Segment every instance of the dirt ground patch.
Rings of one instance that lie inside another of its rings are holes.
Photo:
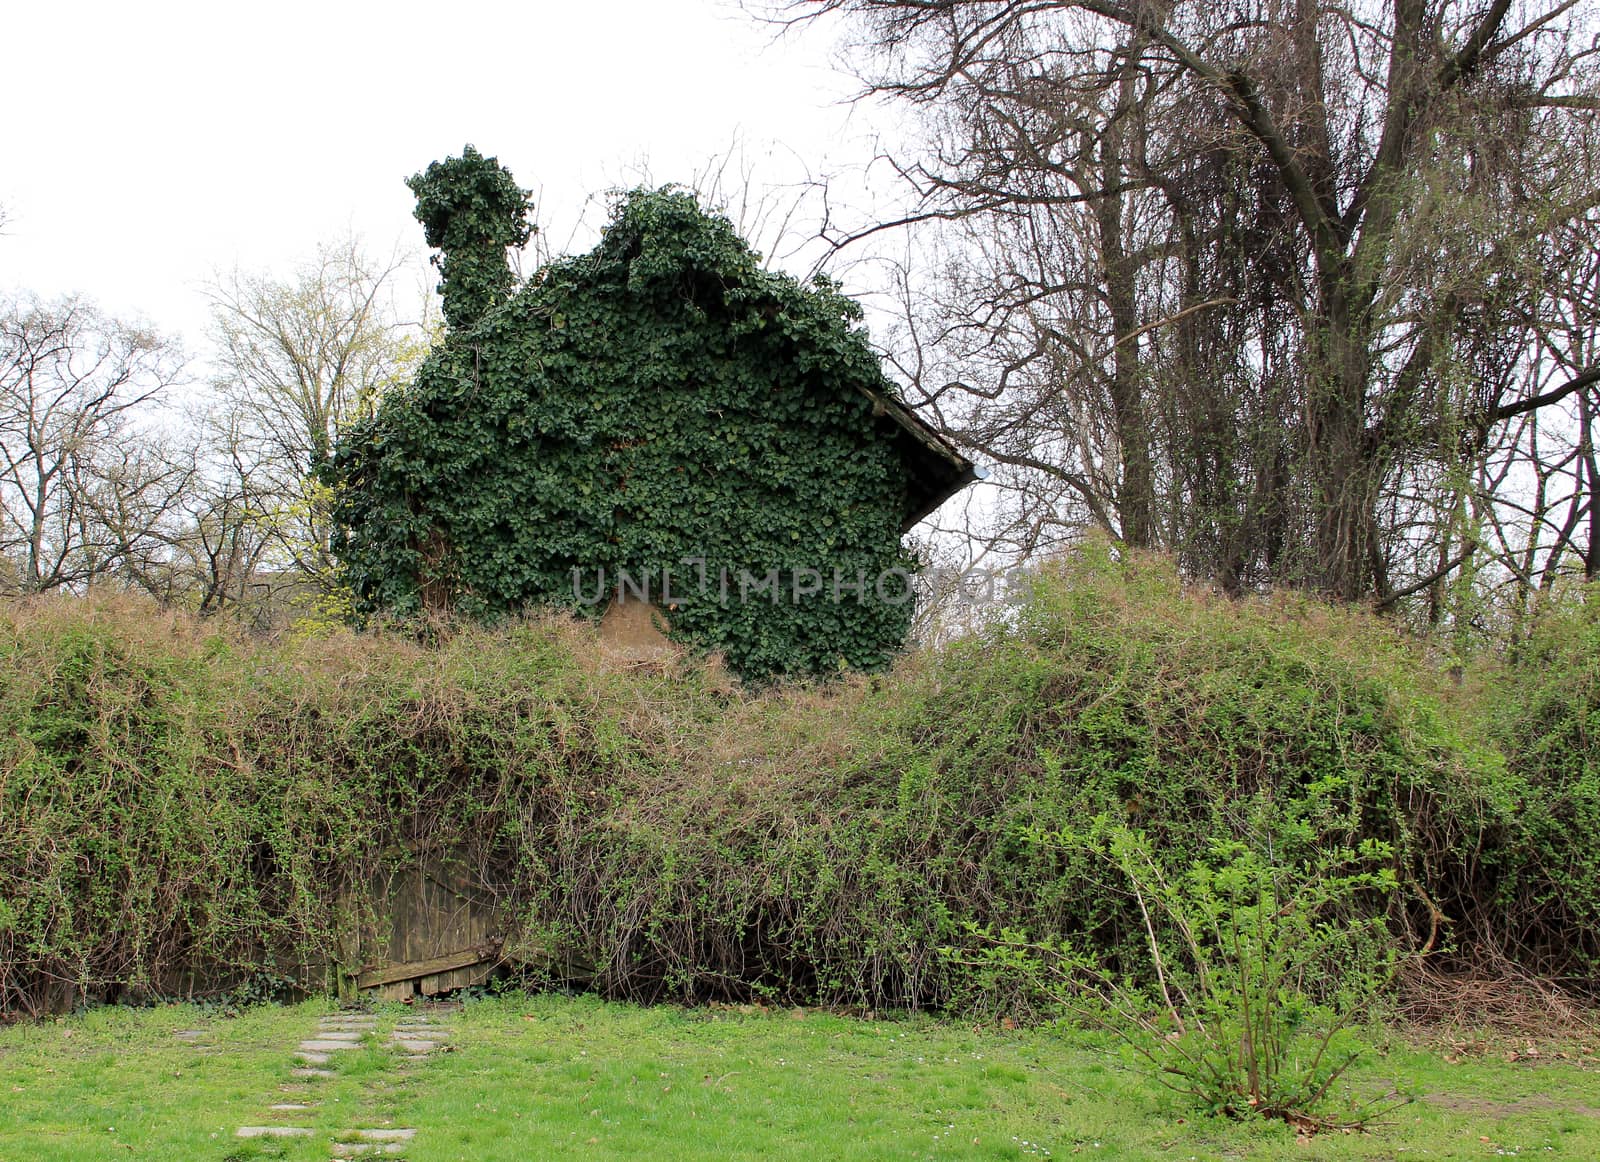
[[[1566,1103],[1540,1097],[1534,1097],[1509,1101],[1500,1101],[1477,1097],[1466,1097],[1444,1093],[1430,1093],[1423,1096],[1424,1101],[1451,1111],[1470,1115],[1496,1118],[1531,1112],[1560,1112],[1588,1118],[1600,1119],[1600,1108],[1587,1105]]]

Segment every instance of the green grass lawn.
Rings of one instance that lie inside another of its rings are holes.
[[[1377,1093],[1399,1085],[1423,1096],[1368,1133],[1326,1134],[1302,1143],[1283,1125],[1234,1125],[1195,1114],[1093,1035],[1047,1030],[1008,1031],[933,1020],[859,1021],[817,1013],[638,1008],[578,998],[516,996],[475,1002],[445,1016],[453,1051],[411,1063],[380,1047],[335,1055],[335,1078],[294,1081],[292,1050],[328,1008],[322,1003],[250,1009],[236,1016],[185,1006],[148,1010],[101,1010],[69,1019],[0,1029],[0,1161],[329,1159],[331,1141],[350,1127],[407,1126],[419,1131],[402,1156],[414,1162],[525,1160],[551,1157],[671,1159],[1118,1158],[1600,1158],[1600,1062],[1581,1046],[1542,1046],[1537,1060],[1506,1061],[1503,1046],[1479,1053],[1443,1053],[1397,1042],[1370,1057],[1352,1080],[1355,1091]],[[309,1140],[240,1141],[235,1128],[290,1120],[317,1130]],[[271,1114],[270,1104],[298,1100],[319,1103],[307,1113]],[[380,1034],[404,1014],[393,1006],[380,1010]]]

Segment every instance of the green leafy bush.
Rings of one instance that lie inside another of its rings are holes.
[[[531,208],[528,192],[518,187],[509,171],[468,144],[461,157],[433,163],[406,182],[417,198],[415,217],[423,224],[427,244],[443,251],[434,261],[440,268],[444,318],[451,327],[467,327],[508,296],[514,284],[507,260],[507,249],[526,245],[533,232],[525,217]]]
[[[1144,922],[1147,960],[1137,974],[1107,968],[1104,953],[1077,936],[1039,945],[1013,929],[973,931],[987,943],[957,959],[995,979],[1023,979],[1066,1012],[1112,1033],[1161,1082],[1212,1114],[1282,1119],[1305,1130],[1362,1123],[1374,1104],[1345,1100],[1335,1087],[1363,1050],[1350,1027],[1367,1019],[1393,978],[1398,947],[1373,900],[1388,899],[1396,889],[1387,848],[1370,841],[1359,850],[1324,851],[1311,865],[1283,866],[1271,853],[1273,836],[1258,835],[1256,846],[1219,840],[1207,858],[1184,869],[1168,869],[1143,834],[1102,820],[1105,854],[1122,875]]]

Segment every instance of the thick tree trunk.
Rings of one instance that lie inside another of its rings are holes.
[[[1153,538],[1154,480],[1152,468],[1150,427],[1144,396],[1144,380],[1135,336],[1138,321],[1137,264],[1126,252],[1125,200],[1120,193],[1109,193],[1096,203],[1096,218],[1104,267],[1105,288],[1112,321],[1113,342],[1110,392],[1121,460],[1121,475],[1117,501],[1123,541],[1134,547],[1150,547]],[[1144,41],[1138,36],[1130,45],[1118,87],[1115,111],[1100,140],[1101,179],[1107,191],[1119,189],[1127,177],[1125,138],[1136,121],[1135,79]]]
[[[1119,226],[1105,222],[1108,217],[1120,219],[1120,214],[1109,208],[1110,198],[1101,210],[1102,243],[1105,247],[1107,288],[1114,332],[1118,340],[1112,355],[1111,400],[1121,458],[1121,477],[1117,500],[1122,540],[1135,547],[1148,547],[1152,544],[1153,476],[1150,449],[1150,434],[1143,393],[1143,377],[1134,341],[1120,341],[1134,332],[1137,319],[1132,265],[1122,253]]]
[[[1580,441],[1580,454],[1588,487],[1588,541],[1584,557],[1584,573],[1586,582],[1600,581],[1600,464],[1597,460],[1593,428],[1595,408],[1586,392],[1579,396]]]
[[[1339,273],[1324,277],[1321,309],[1308,383],[1306,428],[1307,464],[1314,501],[1314,558],[1311,582],[1328,594],[1351,602],[1372,594],[1375,579],[1370,556],[1383,468],[1378,450],[1369,443],[1366,416],[1370,347],[1352,316]]]

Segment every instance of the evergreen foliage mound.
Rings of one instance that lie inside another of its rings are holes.
[[[443,606],[471,618],[489,618],[539,605],[599,610],[626,574],[668,612],[672,633],[701,649],[720,651],[736,671],[750,676],[882,667],[902,644],[911,617],[910,559],[899,541],[909,484],[900,451],[874,427],[873,393],[893,393],[859,325],[861,309],[825,280],[807,284],[765,269],[724,218],[704,212],[690,194],[666,189],[628,194],[593,252],[550,263],[518,294],[491,307],[471,327],[457,327],[430,356],[411,389],[386,400],[375,417],[346,435],[328,468],[342,531],[334,542],[361,611],[403,615]],[[460,196],[434,170],[416,182],[430,241],[450,242],[435,203]]]

